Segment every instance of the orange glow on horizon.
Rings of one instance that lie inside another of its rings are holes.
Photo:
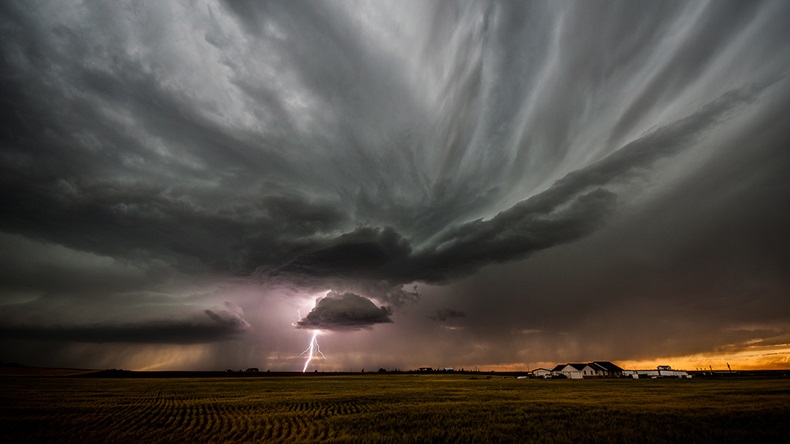
[[[670,365],[673,369],[691,371],[712,369],[716,371],[728,370],[727,363],[733,371],[764,370],[790,370],[790,344],[782,344],[775,346],[767,346],[724,354],[720,353],[704,353],[687,355],[669,356],[644,359],[621,360],[613,359],[611,361],[622,368],[628,370],[641,370],[654,369],[660,365]],[[573,359],[561,362],[549,362],[545,361],[525,363],[505,363],[486,365],[470,365],[464,366],[467,370],[478,367],[482,371],[492,371],[511,372],[533,370],[540,367],[550,369],[559,364],[563,364],[567,362],[588,362],[593,359]]]
[[[747,350],[726,354],[703,353],[683,356],[665,357],[649,359],[621,361],[618,365],[625,369],[650,369],[660,365],[669,365],[676,369],[687,370],[727,370],[727,364],[733,370],[779,370],[790,369],[790,346],[784,345],[780,348],[774,348],[767,350]]]

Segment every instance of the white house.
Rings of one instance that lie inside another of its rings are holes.
[[[533,376],[540,378],[545,378],[552,375],[552,370],[544,368],[539,368],[532,371]]]
[[[557,375],[563,375],[570,379],[596,378],[611,377],[617,377],[622,375],[623,370],[618,366],[608,361],[597,361],[588,363],[577,363],[561,364],[557,366],[552,370],[552,374]]]
[[[601,372],[588,364],[580,363],[568,363],[570,364],[561,365],[554,368],[555,372],[563,375],[569,379],[582,379],[585,377],[595,377],[596,371]]]

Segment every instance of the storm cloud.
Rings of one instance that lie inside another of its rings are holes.
[[[122,2],[104,5],[77,2],[9,1],[0,4],[0,138],[0,303],[9,315],[0,320],[4,353],[22,349],[12,339],[26,337],[42,343],[52,334],[80,343],[189,344],[238,343],[233,360],[259,353],[274,367],[291,368],[285,352],[302,347],[291,325],[296,307],[329,292],[297,326],[376,335],[375,324],[395,321],[393,337],[463,343],[430,330],[464,312],[464,329],[441,334],[469,335],[480,354],[467,356],[462,364],[526,362],[541,350],[549,360],[632,359],[676,352],[690,355],[772,341],[767,332],[786,332],[788,254],[790,139],[790,55],[787,48],[790,7],[785,1],[513,1],[406,1],[392,2],[199,2],[192,4]],[[647,334],[623,340],[630,321],[665,322],[678,332],[659,345]],[[461,360],[436,342],[420,356],[403,353],[418,366],[437,354]],[[582,345],[591,325],[606,317],[612,327]],[[373,335],[359,350],[375,351]],[[540,331],[520,346],[524,331]],[[244,307],[244,315],[222,304]]]
[[[204,309],[205,319],[197,315],[191,319],[173,320],[157,320],[135,323],[109,324],[97,323],[81,325],[16,325],[4,326],[0,331],[0,335],[18,340],[55,341],[69,341],[85,343],[135,343],[158,344],[193,344],[229,340],[247,331],[251,327],[240,313],[228,303],[228,309],[212,310]]]
[[[392,309],[388,307],[377,307],[371,300],[352,293],[345,293],[341,294],[329,291],[327,295],[316,300],[316,305],[304,318],[297,322],[298,328],[325,330],[355,330],[369,328],[375,324],[386,323],[391,323],[390,315],[392,314]]]

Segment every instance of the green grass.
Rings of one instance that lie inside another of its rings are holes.
[[[596,380],[573,381],[559,380],[472,379],[462,375],[374,375],[198,379],[118,379],[4,378],[0,382],[0,442],[327,442],[332,443],[409,442],[746,442],[783,441],[790,431],[790,379]]]

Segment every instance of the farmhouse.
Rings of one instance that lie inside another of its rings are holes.
[[[573,379],[598,378],[621,377],[630,377],[635,379],[646,378],[691,378],[692,376],[685,371],[679,370],[673,370],[669,365],[663,365],[659,366],[654,370],[624,370],[611,362],[607,361],[595,361],[587,363],[574,363],[560,364],[549,371],[546,369],[538,369],[533,372],[534,376],[539,376],[538,371],[541,371],[540,377],[548,377],[545,372],[550,372],[551,376]]]
[[[555,367],[555,374],[561,374],[570,379],[582,379],[585,377],[589,377],[593,376],[594,371],[593,367],[589,364],[579,363],[570,363],[562,365]]]
[[[610,377],[620,377],[623,373],[623,369],[616,365],[608,361],[595,361],[588,363],[575,363],[561,364],[552,369],[551,373],[554,375],[562,375],[569,379],[597,378]]]

